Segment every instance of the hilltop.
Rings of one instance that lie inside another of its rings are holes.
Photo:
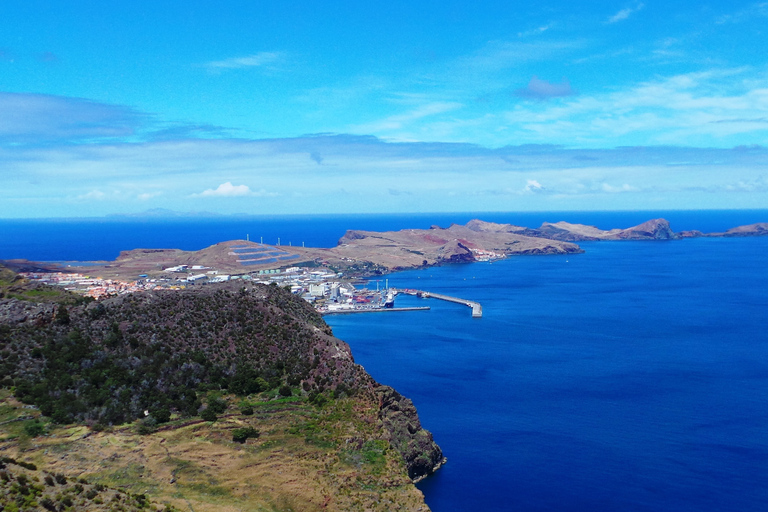
[[[333,336],[331,330],[309,305],[277,286],[221,284],[187,290],[143,292],[80,305],[0,299],[0,384],[7,389],[0,405],[3,437],[1,453],[68,475],[116,486],[127,480],[131,493],[149,487],[151,498],[178,505],[189,499],[208,510],[224,510],[222,496],[230,496],[240,510],[259,509],[255,504],[290,502],[295,510],[359,510],[427,509],[411,481],[427,476],[444,462],[442,452],[421,425],[412,403],[391,388],[378,384],[354,360],[347,344]],[[46,432],[57,437],[38,437]]]

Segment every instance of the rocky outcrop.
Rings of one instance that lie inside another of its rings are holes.
[[[41,325],[49,322],[53,320],[56,308],[54,304],[35,303],[13,299],[0,299],[0,324],[19,325],[23,324],[28,325]]]
[[[474,256],[470,249],[460,242],[456,240],[447,243],[438,250],[438,261],[452,263],[462,263],[471,262],[475,260]]]
[[[670,240],[676,238],[675,233],[671,230],[669,222],[664,219],[653,219],[634,227],[623,230],[616,234],[606,237],[606,239],[631,240]]]
[[[366,238],[365,234],[358,231],[348,230],[345,235],[340,238],[338,242],[338,245],[346,244],[354,240],[360,240]]]
[[[388,433],[390,445],[401,454],[406,465],[409,477],[414,481],[418,481],[431,474],[439,468],[446,460],[439,446],[435,443],[431,433],[421,427],[417,411],[411,400],[402,396],[395,390],[388,386],[379,386],[374,390],[379,399],[379,418]]]

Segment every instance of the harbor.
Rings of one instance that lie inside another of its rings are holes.
[[[395,311],[399,312],[418,311],[430,310],[429,306],[395,307],[395,297],[401,293],[422,298],[431,298],[461,304],[471,308],[472,318],[482,318],[482,305],[477,302],[423,290],[391,288],[387,287],[372,293],[365,290],[360,290],[354,301],[348,298],[346,302],[323,301],[323,303],[316,306],[317,311],[323,315]]]

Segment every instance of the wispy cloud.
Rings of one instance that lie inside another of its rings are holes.
[[[472,55],[458,59],[455,68],[476,72],[494,72],[519,66],[523,63],[550,59],[555,58],[559,55],[584,46],[584,41],[543,41],[533,42],[511,41],[492,41]]]
[[[82,99],[48,95],[0,92],[0,142],[25,143],[40,143],[56,140],[78,140],[99,138],[122,137],[130,136],[150,117],[127,107],[105,104]]]
[[[515,95],[528,99],[543,100],[560,97],[565,97],[575,95],[576,91],[572,89],[567,79],[563,78],[560,83],[552,83],[534,76],[526,87],[515,91]]]
[[[644,8],[644,3],[638,3],[633,6],[622,9],[612,16],[608,18],[607,23],[611,24],[628,19],[630,16]]]
[[[515,198],[514,208],[535,209],[617,207],[642,209],[650,197],[667,194],[670,200],[660,206],[682,208],[711,207],[711,191],[722,191],[719,207],[758,207],[768,200],[763,174],[768,165],[768,149],[760,147],[730,150],[664,147],[574,150],[544,145],[516,146],[492,149],[470,144],[423,143],[390,143],[371,137],[340,135],[284,139],[155,141],[126,144],[62,145],[58,148],[0,147],[0,217],[51,215],[74,215],[86,210],[95,214],[117,213],[159,207],[187,211],[191,200],[206,201],[206,209],[223,213],[322,213],[411,211],[509,211],[511,195]],[[322,153],[323,165],[319,167],[308,155]],[[219,177],[223,172],[232,177],[223,183]]]
[[[89,192],[78,196],[77,199],[82,200],[104,200],[108,195],[100,190],[93,190]]]
[[[609,193],[616,193],[633,192],[639,190],[626,183],[620,186],[612,185],[608,183],[602,183],[600,187],[602,191]]]
[[[727,69],[673,76],[643,83],[612,93],[578,97],[556,104],[521,104],[505,115],[517,126],[536,134],[535,138],[555,141],[570,140],[579,145],[587,145],[610,134],[616,144],[621,144],[621,139],[630,136],[639,137],[648,142],[660,144],[689,144],[708,145],[736,134],[751,133],[768,133],[768,128],[763,121],[768,115],[768,82],[740,80],[741,69]]]
[[[762,2],[758,3],[754,3],[733,13],[722,15],[714,21],[718,24],[739,23],[747,21],[751,21],[757,18],[764,18],[768,17],[768,2]]]
[[[463,105],[457,102],[433,102],[418,106],[404,113],[393,115],[381,120],[354,127],[354,131],[365,133],[380,133],[401,130],[406,127],[409,123],[421,120],[428,117],[434,116],[458,109],[460,109]]]
[[[141,193],[137,195],[137,199],[141,200],[142,201],[147,201],[154,198],[159,196],[162,195],[162,192],[144,192],[146,193]]]
[[[532,36],[540,35],[549,30],[553,27],[553,24],[546,24],[548,25],[543,25],[526,31],[518,32],[517,36],[520,38],[524,38]]]
[[[260,53],[242,57],[235,57],[217,61],[209,61],[203,65],[210,70],[236,69],[254,67],[261,67],[273,64],[284,58],[282,52],[258,52]]]

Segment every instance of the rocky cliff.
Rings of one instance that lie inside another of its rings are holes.
[[[421,426],[416,409],[411,400],[402,396],[390,386],[379,386],[375,390],[379,400],[379,417],[389,434],[388,438],[391,445],[401,453],[408,469],[409,477],[417,481],[439,469],[446,461],[440,448],[436,445],[430,432],[424,430]]]

